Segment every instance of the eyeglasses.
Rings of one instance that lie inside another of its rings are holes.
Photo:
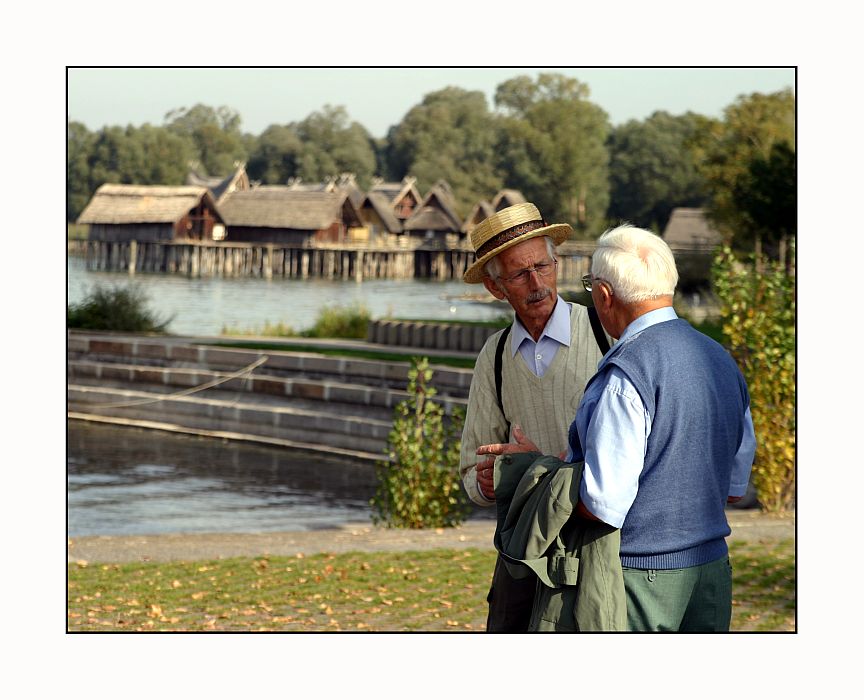
[[[592,292],[593,281],[600,282],[606,284],[609,289],[610,294],[615,294],[612,285],[607,281],[600,278],[593,277],[590,273],[582,276],[581,280],[583,287],[587,292]]]
[[[531,273],[534,272],[541,278],[546,278],[550,276],[557,267],[557,260],[552,259],[545,262],[539,263],[532,267],[521,270],[506,277],[498,277],[504,282],[516,286],[521,286],[528,283]]]

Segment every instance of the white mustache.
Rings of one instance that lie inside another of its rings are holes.
[[[551,288],[544,288],[531,293],[525,299],[526,303],[532,303],[536,302],[541,301],[547,297],[551,296]]]

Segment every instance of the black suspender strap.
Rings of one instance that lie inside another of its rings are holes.
[[[596,342],[603,355],[604,355],[609,351],[610,347],[608,340],[605,334],[595,308],[592,306],[587,308],[589,318]]]
[[[505,346],[511,327],[507,326],[499,337],[496,349],[494,369],[497,401],[499,407],[507,425],[507,437],[504,438],[509,440],[510,424],[506,419],[502,398],[502,359]],[[587,307],[588,314],[595,340],[603,356],[609,351],[610,347],[608,340],[605,334],[596,311],[595,307]]]
[[[505,421],[507,424],[507,434],[504,439],[509,440],[510,425],[509,421],[506,421],[506,416],[503,405],[502,396],[502,357],[507,338],[508,338],[511,326],[507,326],[504,330],[499,338],[496,349],[495,362],[494,368],[495,374],[496,392],[498,404],[502,414],[505,416]]]

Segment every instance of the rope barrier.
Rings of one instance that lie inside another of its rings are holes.
[[[244,375],[251,375],[252,371],[269,360],[269,356],[264,355],[255,362],[240,370],[232,374],[217,380],[213,380],[201,385],[162,396],[152,399],[146,399],[135,401],[92,405],[88,408],[92,409],[113,408],[120,408],[143,405],[162,401],[193,394],[213,387]]]

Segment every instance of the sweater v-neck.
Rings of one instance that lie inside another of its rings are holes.
[[[518,351],[514,355],[511,351],[510,357],[515,364],[519,366],[518,372],[522,372],[528,381],[541,385],[545,384],[547,380],[559,372],[559,367],[567,360],[562,360],[562,356],[567,355],[572,347],[572,339],[571,346],[558,346],[555,356],[547,369],[542,376],[539,376],[530,369],[524,359]],[[573,333],[574,311],[574,307],[572,303],[566,302],[569,308],[569,315],[571,338]],[[512,336],[510,340],[512,343]]]

